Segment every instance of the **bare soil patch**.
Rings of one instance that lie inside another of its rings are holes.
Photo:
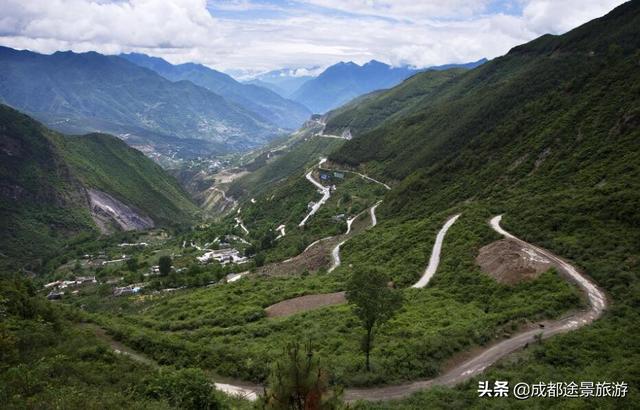
[[[543,256],[513,240],[503,239],[491,243],[481,248],[475,262],[481,267],[482,271],[488,274],[500,283],[508,284],[512,285],[525,280],[533,280],[553,266],[552,262]]]
[[[308,295],[282,301],[266,308],[265,310],[267,317],[286,317],[298,313],[333,305],[337,305],[346,303],[345,292],[336,292],[336,293]]]

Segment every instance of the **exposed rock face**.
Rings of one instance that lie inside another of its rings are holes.
[[[124,230],[140,230],[154,228],[154,222],[150,217],[139,214],[130,207],[107,194],[98,190],[90,189],[87,192],[89,197],[91,213],[94,220],[102,232],[108,233],[114,230],[114,227]]]
[[[476,260],[482,271],[490,275],[499,282],[507,284],[514,284],[524,280],[532,280],[538,277],[542,273],[548,270],[552,267],[551,261],[532,250],[523,246],[516,242],[508,239],[496,241],[481,248]]]

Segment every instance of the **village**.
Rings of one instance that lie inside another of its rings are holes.
[[[95,254],[85,254],[64,266],[72,268],[63,275],[67,277],[43,284],[43,291],[47,292],[46,298],[53,301],[75,296],[87,288],[107,285],[111,287],[110,293],[112,297],[118,297],[139,294],[152,283],[153,279],[168,275],[179,275],[190,269],[186,266],[198,265],[205,269],[211,264],[227,268],[228,273],[218,280],[210,280],[205,285],[210,286],[238,280],[246,274],[246,272],[237,273],[237,266],[249,263],[251,258],[243,254],[242,248],[250,243],[235,235],[226,235],[202,246],[196,243],[183,241],[181,248],[185,253],[172,252],[168,255],[155,256],[167,252],[164,248],[168,236],[161,234],[162,241],[155,244],[158,249],[150,250],[150,242],[124,242],[116,245],[120,249],[129,249],[129,253],[123,253],[100,251]],[[185,286],[167,287],[152,290],[151,293],[170,292],[184,288]],[[168,259],[169,265],[163,273],[161,266],[163,257]],[[159,263],[148,266],[148,260],[157,260]],[[84,271],[90,271],[92,275],[86,275]],[[131,269],[137,274],[132,276]]]

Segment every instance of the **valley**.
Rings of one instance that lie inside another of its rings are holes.
[[[0,108],[0,408],[374,409],[469,408],[634,408],[640,400],[640,185],[640,3],[635,0],[561,35],[543,35],[494,59],[422,69],[379,63],[338,63],[303,81],[280,78],[282,70],[243,83],[201,64],[176,64],[144,54],[55,53],[51,55],[1,48]],[[484,383],[506,382],[513,388],[517,383],[625,383],[624,396],[539,396],[521,400],[511,390],[504,396],[480,395]],[[299,87],[282,96],[275,85],[261,86],[270,76]],[[40,75],[49,86],[40,90],[34,80]]]

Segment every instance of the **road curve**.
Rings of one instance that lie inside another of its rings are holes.
[[[440,261],[440,257],[443,241],[446,234],[450,227],[456,222],[460,215],[458,214],[452,217],[446,222],[438,233],[435,241],[427,268],[422,276],[412,287],[415,288],[421,288],[425,287],[436,272]]]
[[[313,179],[312,175],[313,169],[305,175],[305,178],[318,188],[318,192],[322,194],[322,198],[316,203],[312,207],[312,208],[304,218],[297,226],[302,227],[306,224],[307,220],[317,212],[320,208],[330,197],[331,193],[331,187],[326,187],[319,182]],[[322,158],[318,164],[319,168],[325,161],[326,163],[326,158]]]
[[[418,381],[399,385],[369,388],[355,388],[345,389],[345,401],[369,400],[371,401],[401,399],[422,390],[437,385],[452,386],[473,378],[505,356],[531,343],[535,342],[537,337],[544,339],[580,328],[592,322],[601,316],[607,306],[606,296],[590,279],[579,272],[576,268],[557,256],[548,251],[528,243],[505,231],[500,225],[502,214],[491,219],[490,224],[494,230],[504,236],[521,244],[524,248],[549,259],[564,277],[577,284],[588,297],[589,303],[589,308],[558,320],[543,321],[538,323],[541,327],[523,331],[508,339],[503,340],[484,349],[479,353],[434,379]],[[214,384],[220,390],[231,395],[236,395],[253,401],[264,391],[262,386],[239,382],[224,381],[220,380]],[[102,338],[109,337],[113,349],[124,349],[106,334]],[[143,361],[132,351],[126,353],[135,360]],[[458,214],[447,221],[453,223]]]
[[[333,249],[331,254],[332,258],[332,264],[328,271],[329,274],[338,267],[341,263],[339,251],[341,246],[351,238],[347,238],[336,245]],[[371,228],[377,225],[377,219],[375,211],[382,201],[379,201],[373,206],[369,209],[371,220],[371,224],[369,228]],[[353,223],[364,211],[347,220],[347,231],[345,235],[349,235],[351,231],[352,222]]]
[[[531,343],[535,342],[537,337],[546,339],[555,335],[568,332],[589,324],[601,316],[607,305],[606,296],[590,279],[579,272],[576,268],[557,256],[548,251],[528,243],[503,230],[500,225],[502,214],[491,219],[490,224],[495,231],[512,240],[516,241],[524,247],[551,260],[558,271],[566,278],[577,284],[588,297],[590,307],[586,310],[578,312],[562,319],[540,322],[541,327],[523,331],[510,338],[494,344],[473,357],[451,369],[437,378],[400,385],[375,388],[348,389],[344,392],[346,401],[365,400],[382,400],[401,399],[423,389],[436,385],[453,386],[474,377],[503,357]]]

